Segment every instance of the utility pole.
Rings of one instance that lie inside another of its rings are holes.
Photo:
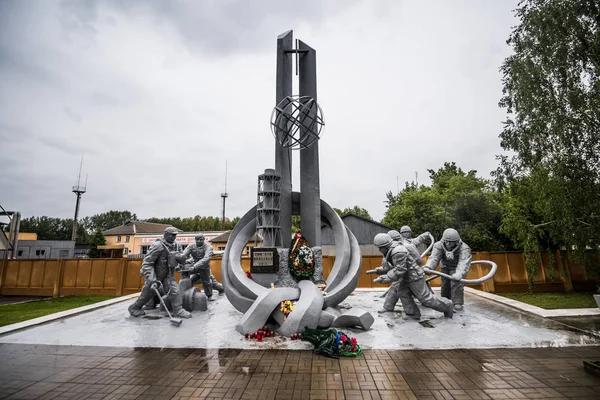
[[[75,242],[77,234],[78,217],[80,202],[82,194],[86,192],[87,182],[87,175],[86,173],[85,185],[81,186],[80,182],[83,158],[83,153],[80,164],[80,168],[77,181],[75,186],[73,186],[72,192],[76,194],[76,204],[72,232],[72,236],[71,240]]]
[[[226,160],[225,180],[224,187],[224,191],[221,195],[222,201],[222,230],[225,231],[225,227],[226,201],[227,196],[228,198],[227,187],[227,162]]]

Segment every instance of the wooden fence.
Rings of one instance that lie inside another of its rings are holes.
[[[0,260],[0,295],[55,296],[102,295],[120,296],[140,291],[144,281],[140,275],[141,259],[36,259]],[[472,287],[489,292],[523,292],[528,290],[528,276],[523,255],[519,252],[474,252],[472,260],[490,260],[497,263],[498,269],[493,280]],[[538,274],[534,277],[535,291],[564,291],[566,286],[562,271],[568,271],[574,290],[595,290],[596,282],[587,276],[584,269],[568,261],[562,266],[561,257],[555,257],[557,261],[555,271],[550,265],[548,254],[543,254],[539,261]],[[365,274],[367,270],[375,268],[381,264],[382,256],[364,256],[362,260],[362,269],[358,284],[359,289],[385,286],[371,283],[376,276]],[[485,275],[489,270],[487,266],[474,265],[467,275],[467,279],[474,279]],[[328,277],[336,257],[324,256],[323,261],[324,276]],[[211,268],[217,280],[221,281],[221,259],[217,258],[211,262]],[[242,257],[242,268],[249,271],[249,258]],[[432,286],[439,286],[441,279],[436,279],[431,282]]]

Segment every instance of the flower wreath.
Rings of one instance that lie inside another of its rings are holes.
[[[296,233],[290,245],[289,257],[289,261],[288,261],[290,273],[296,280],[300,280],[311,279],[314,274],[314,261],[312,251],[305,238],[300,233]]]
[[[334,358],[339,358],[340,356],[351,357],[355,357],[362,354],[362,350],[356,338],[350,336],[345,333],[334,328],[324,329],[315,329],[305,328],[300,339],[309,342],[315,346],[313,352]]]

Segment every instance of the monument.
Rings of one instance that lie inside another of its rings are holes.
[[[296,39],[294,47],[293,32],[288,30],[277,38],[276,104],[271,117],[271,127],[275,140],[275,169],[267,169],[258,178],[257,205],[247,212],[232,231],[223,256],[221,274],[227,299],[236,309],[244,314],[237,330],[241,333],[252,333],[268,323],[273,324],[279,333],[286,336],[302,331],[306,328],[359,327],[368,330],[375,320],[369,313],[358,309],[346,310],[343,314],[337,306],[357,287],[362,259],[357,240],[338,215],[320,196],[319,169],[319,141],[324,124],[323,112],[317,102],[316,67],[316,50]],[[321,243],[321,222],[331,226],[334,233],[336,257],[331,273],[323,281]],[[263,248],[253,250],[250,275],[244,272],[241,265],[241,256],[246,244],[257,230],[263,239]],[[292,150],[300,150],[300,192],[292,192]],[[301,235],[292,243],[292,215],[301,216]],[[293,56],[295,56],[299,85],[299,95],[292,94],[292,78]],[[293,310],[284,314],[279,305],[286,301],[296,302]],[[298,256],[299,248],[294,246],[301,240],[303,241],[302,254]]]

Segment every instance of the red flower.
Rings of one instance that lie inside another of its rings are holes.
[[[348,338],[344,335],[341,335],[340,338],[341,341],[346,341],[347,339]]]
[[[353,347],[357,345],[357,339],[353,337],[350,339],[352,344],[353,344]]]
[[[295,234],[295,238],[300,239],[302,236],[300,232],[298,232]]]

